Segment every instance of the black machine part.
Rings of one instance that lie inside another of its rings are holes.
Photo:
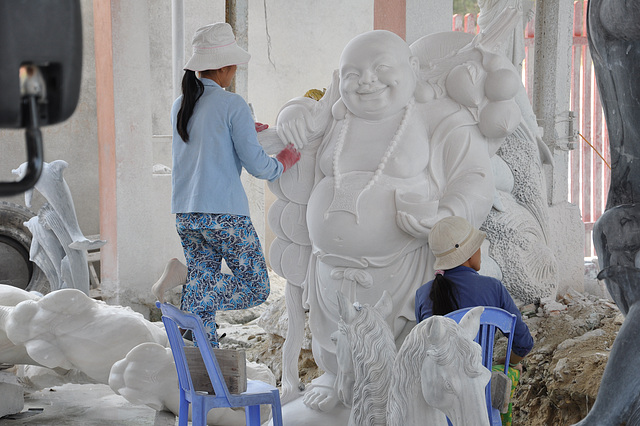
[[[43,160],[43,151],[40,127],[59,123],[69,118],[77,106],[80,91],[82,59],[82,27],[80,0],[0,0],[0,94],[0,128],[26,128],[27,172],[17,182],[0,182],[0,196],[14,195],[25,191],[35,185],[41,173]]]

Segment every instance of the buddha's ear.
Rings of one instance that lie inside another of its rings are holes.
[[[410,64],[412,69],[416,75],[417,76],[419,75],[420,65],[419,58],[416,56],[410,56],[409,59]]]
[[[348,110],[341,97],[333,104],[332,109],[332,115],[335,120],[339,121],[345,119]]]

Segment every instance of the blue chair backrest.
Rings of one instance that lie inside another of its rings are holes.
[[[495,334],[496,327],[508,338],[505,362],[504,373],[508,374],[509,363],[516,323],[517,316],[505,310],[498,308],[485,306],[480,319],[480,328],[475,340],[482,348],[482,361],[484,366],[491,371],[492,369]],[[500,415],[498,410],[492,407],[491,402],[491,387],[489,382],[486,389],[487,408],[489,413],[489,420],[492,425],[501,425]],[[462,318],[471,308],[463,308],[450,313],[444,316],[454,320],[459,323]]]
[[[216,397],[229,399],[229,392],[223,377],[223,375],[211,346],[207,338],[202,321],[199,316],[184,312],[172,305],[167,303],[156,302],[156,306],[161,309],[163,315],[162,318],[169,340],[177,370],[180,385],[183,390],[188,393],[195,393],[184,350],[185,343],[178,327],[184,330],[191,330],[193,335],[194,340],[197,344],[213,387]]]
[[[494,307],[485,307],[480,319],[480,328],[475,340],[482,347],[483,359],[483,365],[490,370],[492,368],[495,333],[496,327],[508,338],[505,367],[505,375],[508,370],[508,362],[511,352],[517,316],[505,310]],[[462,318],[471,308],[463,308],[445,315],[447,317],[453,319],[459,323]]]

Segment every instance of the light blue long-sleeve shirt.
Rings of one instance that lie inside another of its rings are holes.
[[[188,124],[189,141],[185,143],[177,132],[176,123],[182,97],[177,98],[172,107],[171,116],[173,133],[172,150],[173,163],[172,168],[172,213],[207,213],[228,214],[249,216],[248,200],[240,179],[242,168],[255,177],[271,181],[282,175],[283,167],[278,160],[266,154],[258,141],[254,123],[249,106],[240,95],[226,91],[212,80],[202,78],[204,92],[197,102],[192,116]]]

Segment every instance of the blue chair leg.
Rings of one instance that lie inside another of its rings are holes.
[[[192,426],[207,426],[207,412],[204,407],[204,404],[192,404]]]
[[[279,391],[277,390],[271,391],[274,395],[274,401],[272,404],[272,422],[273,426],[283,426],[283,422],[281,409],[281,405],[279,397]]]
[[[185,398],[184,390],[180,387],[180,403],[179,407],[178,426],[188,426],[189,402]]]
[[[261,426],[260,417],[260,405],[252,405],[250,406],[245,406],[245,410],[246,426]]]

